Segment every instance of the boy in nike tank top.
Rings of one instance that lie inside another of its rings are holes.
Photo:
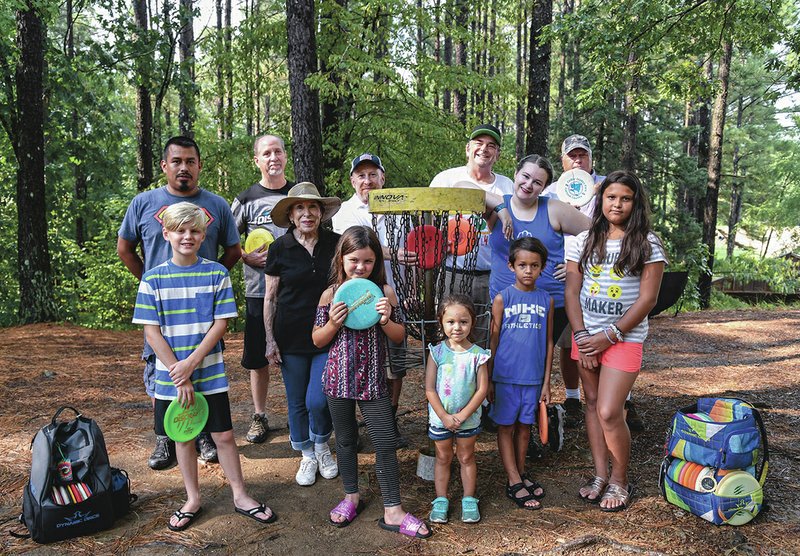
[[[535,422],[539,402],[550,402],[550,374],[553,352],[553,301],[548,293],[536,287],[536,282],[547,262],[547,250],[539,239],[531,237],[523,237],[512,242],[509,249],[509,268],[515,273],[515,283],[498,293],[493,301],[490,349],[495,356],[489,363],[490,387],[489,396],[494,398],[491,416],[498,426],[498,448],[507,476],[506,494],[520,509],[535,510],[542,507],[539,501],[545,494],[543,487],[524,472],[531,425]]]

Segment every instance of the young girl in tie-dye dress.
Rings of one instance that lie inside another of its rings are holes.
[[[486,363],[490,356],[490,352],[472,343],[471,332],[476,322],[475,308],[470,298],[460,294],[453,294],[444,299],[440,305],[437,316],[446,339],[438,344],[429,346],[430,353],[426,370],[426,395],[429,402],[429,422],[428,435],[436,444],[436,461],[434,473],[436,496],[430,516],[430,522],[445,523],[448,519],[449,502],[447,494],[455,438],[456,453],[461,466],[461,475],[464,491],[462,501],[462,522],[473,523],[480,520],[478,501],[475,497],[477,469],[475,459],[475,443],[480,432],[481,404],[488,392],[488,373]]]

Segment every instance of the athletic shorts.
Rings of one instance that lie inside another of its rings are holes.
[[[558,340],[564,330],[569,327],[569,323],[565,308],[564,307],[554,308],[553,317],[553,341]]]
[[[263,316],[263,309],[264,299],[256,297],[246,297],[246,313],[244,337],[244,345],[241,363],[242,367],[249,370],[261,369],[268,366],[268,362],[265,355],[266,347],[266,340]]]
[[[155,393],[155,370],[156,354],[150,354],[145,360],[145,366],[143,372],[143,380],[146,392],[149,397],[154,399]]]
[[[494,383],[495,399],[490,411],[490,416],[497,425],[504,426],[510,426],[518,422],[524,424],[531,425],[535,423],[537,414],[542,385],[522,385],[502,383]]]
[[[428,434],[429,438],[435,441],[439,441],[451,439],[455,436],[457,438],[469,438],[478,435],[482,430],[480,426],[474,428],[461,430],[461,429],[454,432],[448,429],[429,425],[428,430]]]
[[[386,378],[390,380],[396,380],[401,379],[406,376],[407,372],[406,365],[407,352],[406,354],[407,345],[405,341],[397,343],[387,338],[387,343],[388,351],[386,361]]]
[[[638,372],[641,370],[643,354],[643,344],[634,342],[619,342],[616,344],[612,345],[600,354],[599,361],[602,366],[619,370],[626,372]],[[573,339],[572,343],[571,358],[575,360],[579,360],[579,352],[577,344]]]
[[[558,335],[556,343],[555,342],[556,347],[563,349],[571,350],[572,342],[572,331],[571,327],[568,323],[559,337]]]
[[[209,413],[208,420],[202,432],[224,432],[232,429],[232,424],[228,394],[227,392],[222,392],[205,396],[207,402],[209,407]],[[171,400],[155,399],[155,417],[154,430],[157,435],[166,435],[164,427],[164,417]]]

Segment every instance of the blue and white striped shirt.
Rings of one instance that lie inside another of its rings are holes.
[[[169,260],[153,268],[144,274],[138,290],[134,312],[133,323],[160,326],[161,332],[178,360],[184,360],[198,347],[216,319],[236,318],[237,310],[229,275],[223,265],[200,257],[197,263],[186,267],[177,265]],[[221,343],[219,341],[190,376],[196,392],[214,394],[227,391],[229,387],[224,366]],[[177,390],[170,377],[167,366],[156,357],[156,376],[155,397],[164,400],[177,398]]]

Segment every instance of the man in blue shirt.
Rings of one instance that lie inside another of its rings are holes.
[[[210,260],[217,260],[229,270],[241,257],[240,239],[229,204],[221,197],[199,188],[199,178],[202,167],[199,148],[193,139],[177,135],[166,142],[160,166],[168,181],[165,186],[138,194],[130,204],[118,233],[117,254],[131,273],[139,280],[146,271],[168,260],[172,254],[170,244],[163,239],[161,215],[167,207],[178,202],[187,201],[197,205],[205,212],[207,220],[206,236],[198,255]],[[168,437],[157,435],[155,448],[147,464],[153,469],[163,469],[175,464],[175,445]],[[145,342],[142,358],[145,362],[144,377],[145,391],[153,399],[155,382],[155,356],[151,347]],[[217,461],[216,449],[209,435],[198,436],[199,457],[205,461]],[[224,250],[220,259],[219,252],[221,246]]]

